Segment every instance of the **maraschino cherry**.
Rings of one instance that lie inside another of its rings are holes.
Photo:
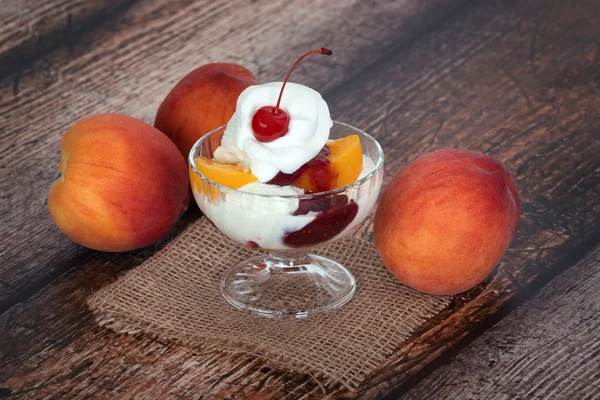
[[[288,113],[280,108],[280,104],[284,88],[293,70],[303,59],[312,54],[318,54],[331,55],[332,51],[326,48],[319,49],[308,52],[299,58],[290,69],[282,85],[277,102],[275,106],[264,106],[258,109],[254,115],[252,121],[252,127],[255,138],[259,141],[264,143],[273,141],[287,134],[289,127],[290,118]]]

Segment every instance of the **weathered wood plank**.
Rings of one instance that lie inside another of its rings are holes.
[[[599,241],[598,194],[597,128],[600,117],[597,93],[598,31],[600,14],[593,0],[579,0],[576,7],[556,2],[531,1],[515,3],[492,2],[454,17],[452,21],[424,36],[405,50],[390,51],[386,60],[353,77],[351,83],[327,94],[334,117],[369,129],[382,142],[388,155],[387,179],[409,159],[443,146],[464,147],[486,151],[505,162],[516,174],[523,201],[523,220],[516,242],[490,280],[456,299],[450,308],[424,326],[374,373],[357,394],[331,389],[325,397],[311,378],[270,369],[262,361],[222,354],[217,363],[213,355],[200,354],[180,346],[159,344],[147,338],[119,337],[96,327],[83,304],[86,294],[115,278],[116,274],[136,262],[131,258],[101,254],[73,269],[25,303],[12,308],[0,318],[4,331],[0,348],[11,349],[0,358],[1,375],[8,376],[0,385],[36,398],[81,397],[93,393],[99,397],[203,396],[207,398],[353,398],[380,398],[397,387],[510,300],[526,295],[533,286],[559,272]]]
[[[0,179],[3,252],[0,268],[0,310],[33,293],[59,274],[93,253],[73,243],[61,234],[49,218],[45,202],[50,183],[58,176],[59,142],[66,128],[75,121],[91,113],[116,112],[129,114],[151,123],[158,105],[173,85],[188,72],[204,63],[218,61],[238,62],[249,68],[263,81],[281,79],[296,56],[309,48],[326,44],[336,50],[336,55],[325,60],[308,60],[295,73],[296,80],[327,91],[357,73],[396,45],[425,30],[442,15],[463,2],[459,0],[406,0],[398,2],[374,1],[369,3],[305,1],[293,3],[284,0],[252,3],[245,1],[200,1],[182,0],[170,2],[152,0],[138,3],[102,29],[80,37],[72,52],[60,49],[23,69],[18,94],[13,96],[14,78],[0,80],[0,167],[3,173]],[[265,15],[269,15],[269,24],[264,23]]]
[[[600,397],[600,317],[600,246],[596,248],[579,263],[551,282],[531,301],[524,304],[463,350],[456,358],[426,378],[406,394],[405,399],[472,399],[476,398],[495,399],[536,398],[568,399]]]
[[[18,74],[20,69],[25,66],[32,60],[50,51],[59,46],[64,46],[67,50],[72,52],[78,35],[82,32],[92,29],[99,23],[132,4],[136,0],[53,0],[41,2],[37,0],[3,0],[0,4],[0,79],[10,74]],[[18,79],[12,81],[16,83],[14,89],[17,90]]]

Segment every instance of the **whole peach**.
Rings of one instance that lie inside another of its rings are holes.
[[[202,66],[191,72],[178,82],[162,102],[156,114],[154,126],[168,136],[177,146],[186,159],[193,144],[205,134],[227,123],[235,111],[237,100],[241,92],[249,86],[258,84],[252,73],[240,65],[225,63],[215,63]]]
[[[115,114],[99,114],[82,119],[68,129],[61,143],[60,169],[62,176],[53,183],[48,194],[48,205],[51,217],[64,234],[76,242],[96,250],[116,252],[137,249],[153,244],[167,234],[187,207],[189,201],[187,164],[174,144],[162,133],[144,122],[128,116]]]
[[[374,223],[374,235],[375,245],[388,269],[402,282],[422,292],[433,294],[453,294],[465,291],[477,285],[489,275],[511,243],[516,233],[520,217],[520,199],[514,182],[508,170],[499,162],[484,154],[463,150],[444,149],[423,156],[405,166],[390,183],[385,191],[377,210]]]

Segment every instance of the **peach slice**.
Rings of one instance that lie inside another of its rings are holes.
[[[331,190],[345,186],[354,182],[359,175],[362,169],[362,150],[358,135],[350,135],[328,143],[325,147],[318,155],[303,166],[293,179],[292,185],[303,189],[311,193]]]
[[[358,135],[351,135],[335,140],[327,145],[330,152],[328,158],[331,163],[331,167],[338,176],[337,181],[332,189],[343,187],[352,183],[357,179],[362,169],[362,149]]]
[[[241,167],[234,165],[226,164],[203,157],[197,157],[195,160],[196,167],[202,174],[214,182],[233,189],[237,189],[249,183],[257,181],[257,177],[246,171]],[[198,190],[201,186],[201,180],[199,176],[191,171],[190,171],[192,183]]]

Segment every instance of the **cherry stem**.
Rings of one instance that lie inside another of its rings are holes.
[[[283,91],[288,80],[294,69],[302,60],[310,55],[315,54],[331,55],[332,51],[326,48],[320,48],[322,49],[313,50],[306,53],[299,58],[293,65],[286,76],[282,85],[278,99],[274,110],[273,111],[273,115],[279,115],[281,109],[279,109]]]

